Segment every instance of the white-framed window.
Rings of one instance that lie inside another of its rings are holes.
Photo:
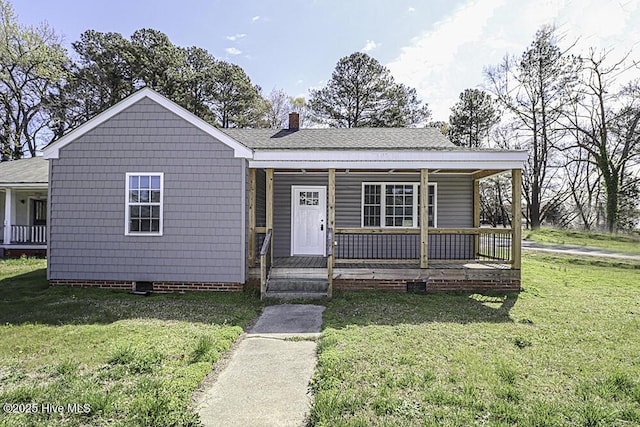
[[[125,216],[125,235],[153,235],[160,236],[163,232],[163,189],[164,173],[144,173],[126,173]]]
[[[403,182],[362,182],[361,227],[384,228],[416,228],[420,226],[419,219],[420,196],[419,189],[419,183]],[[428,194],[428,227],[437,227],[437,183],[429,183]]]

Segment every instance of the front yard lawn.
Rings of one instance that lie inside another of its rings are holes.
[[[226,293],[192,293],[181,295],[134,296],[121,291],[69,288],[47,288],[45,271],[46,261],[22,259],[0,261],[0,404],[11,405],[0,408],[0,425],[15,426],[85,425],[148,426],[199,425],[198,417],[191,409],[191,396],[213,365],[260,312],[262,306],[254,295]]]
[[[537,230],[527,230],[524,234],[524,238],[538,243],[547,244],[556,244],[593,247],[608,250],[632,254],[640,254],[640,235],[636,234],[614,234],[602,232],[592,232],[576,230],[569,230],[549,228],[541,228]]]
[[[319,343],[319,362],[313,382],[315,401],[311,415],[311,424],[326,426],[412,425],[455,426],[479,425],[542,426],[621,426],[640,425],[640,265],[599,260],[528,254],[523,260],[523,290],[520,294],[398,295],[386,293],[342,293],[329,302],[325,313],[324,330]]]

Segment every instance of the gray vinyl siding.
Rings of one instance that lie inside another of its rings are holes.
[[[429,183],[437,183],[437,227],[444,228],[457,228],[472,227],[473,221],[472,217],[473,209],[473,186],[471,177],[464,175],[438,175],[430,174]],[[336,228],[356,228],[361,226],[361,195],[363,182],[396,182],[419,183],[420,178],[419,174],[343,174],[337,173],[336,182]]]
[[[246,189],[243,185],[247,169],[246,160],[233,158],[233,150],[152,101],[144,99],[82,136],[61,150],[59,158],[51,161],[50,206],[49,278],[54,279],[206,282],[243,282],[245,277],[244,255],[246,220],[241,211],[246,201]],[[127,172],[164,172],[164,216],[162,236],[125,236],[125,176]]]
[[[328,186],[328,178],[327,174],[276,174],[274,178],[274,229],[273,233],[274,239],[274,256],[279,257],[291,256],[291,185]]]
[[[256,172],[256,227],[266,227],[266,174],[264,169],[257,169]]]
[[[471,227],[473,223],[473,192],[472,177],[465,175],[440,175],[430,174],[429,183],[436,183],[436,220],[438,228],[458,228]],[[347,258],[395,258],[406,259],[419,258],[419,249],[420,235],[364,235],[353,237],[338,234],[336,251],[338,255]],[[338,174],[336,180],[336,228],[361,228],[361,195],[363,182],[395,182],[418,183],[420,179],[419,174]],[[430,235],[429,257],[433,259],[440,258],[470,258],[469,242],[465,240],[463,246],[459,244],[463,238],[458,238],[454,249],[450,242],[445,242],[441,236]]]
[[[472,178],[467,175],[442,175],[430,174],[429,181],[437,184],[436,196],[437,200],[436,210],[437,224],[438,228],[458,228],[473,227],[473,189]],[[361,228],[361,196],[363,182],[419,182],[419,174],[390,174],[386,173],[374,174],[350,173],[346,174],[338,172],[336,176],[336,228]],[[291,185],[328,185],[327,174],[276,174],[274,181],[274,256],[290,256],[291,222]],[[397,236],[361,236],[361,244],[352,244],[353,250],[346,255],[351,258],[366,258],[365,248],[377,247],[374,254],[383,258],[391,257],[389,246],[403,247],[401,257],[412,258],[419,258],[419,235],[401,235]],[[452,258],[470,256],[464,248],[465,254],[457,254],[441,248],[445,245],[438,236],[430,236],[430,257],[445,256]]]

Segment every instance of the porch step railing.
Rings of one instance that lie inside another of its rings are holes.
[[[47,244],[47,227],[44,225],[10,225],[11,229],[10,242],[14,244]]]
[[[269,277],[270,275],[272,262],[271,249],[272,230],[270,228],[267,232],[262,244],[260,252],[260,288],[261,300],[266,296]]]
[[[466,228],[455,229],[451,228],[430,228],[428,233],[428,260],[442,263],[477,261],[503,263],[510,263],[512,258],[511,253],[512,229]],[[336,244],[334,254],[337,261],[341,260],[348,262],[360,260],[364,261],[375,260],[388,262],[417,261],[420,256],[420,229],[352,229],[338,228],[334,230]]]

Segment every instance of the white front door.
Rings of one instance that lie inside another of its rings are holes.
[[[291,255],[326,255],[326,186],[292,186],[292,215],[291,238]]]

